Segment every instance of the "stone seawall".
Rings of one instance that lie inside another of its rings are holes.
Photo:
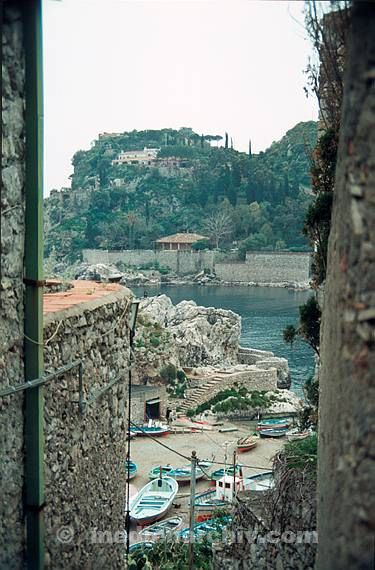
[[[167,267],[172,271],[180,275],[195,274],[206,269],[212,272],[214,267],[214,252],[210,251],[174,251],[134,250],[114,251],[83,249],[82,251],[83,261],[92,264],[102,263],[109,264],[114,264],[118,261],[130,266],[139,266],[158,263],[161,266]]]
[[[83,368],[83,396],[88,403],[83,414],[78,407],[79,385],[76,370],[48,383],[45,388],[45,465],[46,505],[45,509],[46,529],[46,559],[47,567],[58,569],[78,567],[121,568],[123,563],[124,544],[103,545],[92,543],[92,534],[95,529],[99,531],[118,532],[124,530],[124,504],[126,480],[124,465],[126,446],[127,389],[129,357],[129,332],[126,321],[131,301],[131,291],[119,286],[112,286],[113,292],[98,299],[92,283],[84,282],[87,289],[86,302],[57,311],[49,312],[45,315],[44,335],[45,339],[45,370],[50,372],[77,359],[82,360]],[[57,539],[60,527],[68,527],[74,535],[72,541],[66,545]],[[46,295],[46,303],[64,303],[67,294]],[[106,391],[102,392],[115,378],[120,380]],[[82,283],[78,295],[84,295]]]
[[[0,328],[0,389],[20,383],[24,381],[23,350],[24,313],[23,306],[24,213],[24,155],[25,151],[24,112],[25,103],[24,82],[25,73],[23,47],[23,36],[21,16],[21,2],[6,2],[3,7],[2,48],[2,179],[1,206],[1,251]],[[23,454],[24,439],[23,432],[23,408],[24,396],[22,392],[0,399],[0,477],[2,484],[2,494],[0,504],[0,568],[12,569],[22,567],[24,547],[24,535],[22,498],[24,473]]]
[[[308,285],[310,273],[310,253],[262,252],[247,253],[246,262],[215,263],[215,272],[217,277],[223,281],[231,283],[277,284],[293,285],[296,284],[304,284]]]

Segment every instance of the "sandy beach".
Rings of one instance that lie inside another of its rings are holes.
[[[138,466],[138,474],[131,480],[131,484],[139,490],[149,481],[148,473],[151,468],[161,464],[163,465],[170,464],[175,467],[179,467],[188,464],[189,460],[178,456],[173,452],[161,446],[157,441],[190,458],[193,450],[195,450],[199,459],[213,460],[219,462],[225,462],[225,452],[227,448],[227,462],[233,464],[233,452],[235,451],[238,438],[253,432],[253,424],[236,424],[238,431],[219,433],[219,427],[215,427],[213,431],[181,434],[171,434],[159,438],[155,441],[147,437],[136,437],[131,442],[131,458]],[[238,462],[243,464],[243,472],[244,476],[262,472],[267,468],[272,468],[272,458],[283,445],[285,440],[266,438],[262,438],[255,449],[238,455]],[[168,516],[177,515],[183,516],[186,523],[188,519],[188,496],[190,488],[189,483],[181,483],[179,487],[179,491],[174,504],[180,506],[172,508]],[[204,479],[197,482],[197,491],[204,491],[210,487],[210,482]],[[216,465],[211,469],[217,469],[224,466]]]

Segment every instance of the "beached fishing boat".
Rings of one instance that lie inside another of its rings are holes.
[[[244,486],[245,490],[256,491],[265,491],[273,488],[274,484],[273,474],[272,471],[268,471],[261,473],[245,477],[244,482]]]
[[[242,453],[245,452],[249,451],[257,446],[259,440],[258,437],[254,436],[246,436],[242,438],[240,438],[237,442],[237,451]]]
[[[290,442],[302,440],[307,438],[308,436],[309,438],[310,433],[309,431],[306,431],[302,432],[287,432],[287,440]]]
[[[275,418],[262,420],[258,422],[257,426],[257,430],[266,429],[280,429],[287,428],[291,425],[291,420],[288,418],[283,418],[285,417],[281,418]]]
[[[150,526],[145,527],[139,534],[143,537],[150,539],[156,540],[174,532],[179,529],[182,524],[182,517],[177,516],[175,517],[171,517],[162,521],[156,523]]]
[[[259,432],[260,437],[264,437],[277,438],[286,436],[287,432],[287,428],[275,428],[273,429],[261,429]]]
[[[139,436],[145,436],[149,435],[156,436],[160,436],[167,435],[170,431],[168,426],[152,426],[144,425],[146,426],[134,427],[136,426],[131,427],[130,432],[131,434],[135,434]]]
[[[204,536],[214,538],[217,536],[219,537],[222,531],[232,520],[232,516],[221,517],[207,520],[201,523],[195,524],[193,529],[194,537],[196,538],[200,538]],[[189,540],[190,529],[187,527],[178,532],[177,536],[183,540]]]
[[[150,480],[155,479],[161,476],[164,477],[164,476],[168,476],[170,472],[174,470],[173,466],[169,465],[163,465],[161,466],[156,466],[150,469],[149,473],[148,475]]]
[[[138,468],[136,463],[130,460],[129,462],[126,458],[125,465],[126,474],[127,478],[131,479],[137,474]]]
[[[233,465],[225,468],[221,468],[217,470],[216,470],[210,474],[210,478],[212,481],[216,481],[224,477],[224,475],[228,475],[233,476],[235,471],[236,476],[242,476],[242,465],[240,464],[236,464],[236,470],[234,470],[234,469]]]
[[[131,554],[137,552],[135,551],[140,551],[145,549],[153,547],[154,543],[153,542],[143,541],[145,542],[140,541],[142,542],[137,542],[130,545],[129,548],[129,553]]]
[[[191,478],[191,465],[176,468],[169,472],[168,476],[172,478],[181,483],[186,482],[190,482]],[[204,477],[204,473],[200,467],[196,467],[195,475],[196,481]]]
[[[177,481],[169,477],[162,477],[164,478],[154,479],[142,488],[134,500],[131,505],[130,514],[131,519],[141,525],[150,524],[160,519],[168,512],[177,493],[178,489],[178,485]]]
[[[238,492],[244,489],[242,477],[234,477],[226,474],[224,477],[216,481],[216,488],[208,490],[202,493],[198,493],[195,497],[194,503],[199,517],[199,513],[211,513],[215,510],[225,507],[232,503],[234,498]]]

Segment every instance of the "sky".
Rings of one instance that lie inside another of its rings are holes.
[[[237,150],[247,150],[251,138],[253,152],[264,150],[299,121],[317,120],[317,105],[313,97],[306,98],[303,88],[306,84],[305,70],[312,49],[303,27],[303,2],[296,1],[218,0],[43,0],[44,84],[44,133],[45,147],[44,186],[46,195],[54,188],[70,186],[71,160],[76,150],[87,149],[100,132],[120,132],[132,130],[190,127],[198,133],[223,135],[228,132]]]

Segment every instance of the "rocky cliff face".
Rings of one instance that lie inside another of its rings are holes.
[[[224,366],[237,363],[237,358],[241,329],[241,317],[230,310],[201,307],[192,301],[183,301],[175,306],[167,295],[161,295],[156,297],[147,298],[141,301],[137,332],[135,340],[137,359],[141,364],[137,368],[144,371],[159,368],[166,363],[172,363],[179,367],[193,367],[203,365],[214,365],[219,364]]]

